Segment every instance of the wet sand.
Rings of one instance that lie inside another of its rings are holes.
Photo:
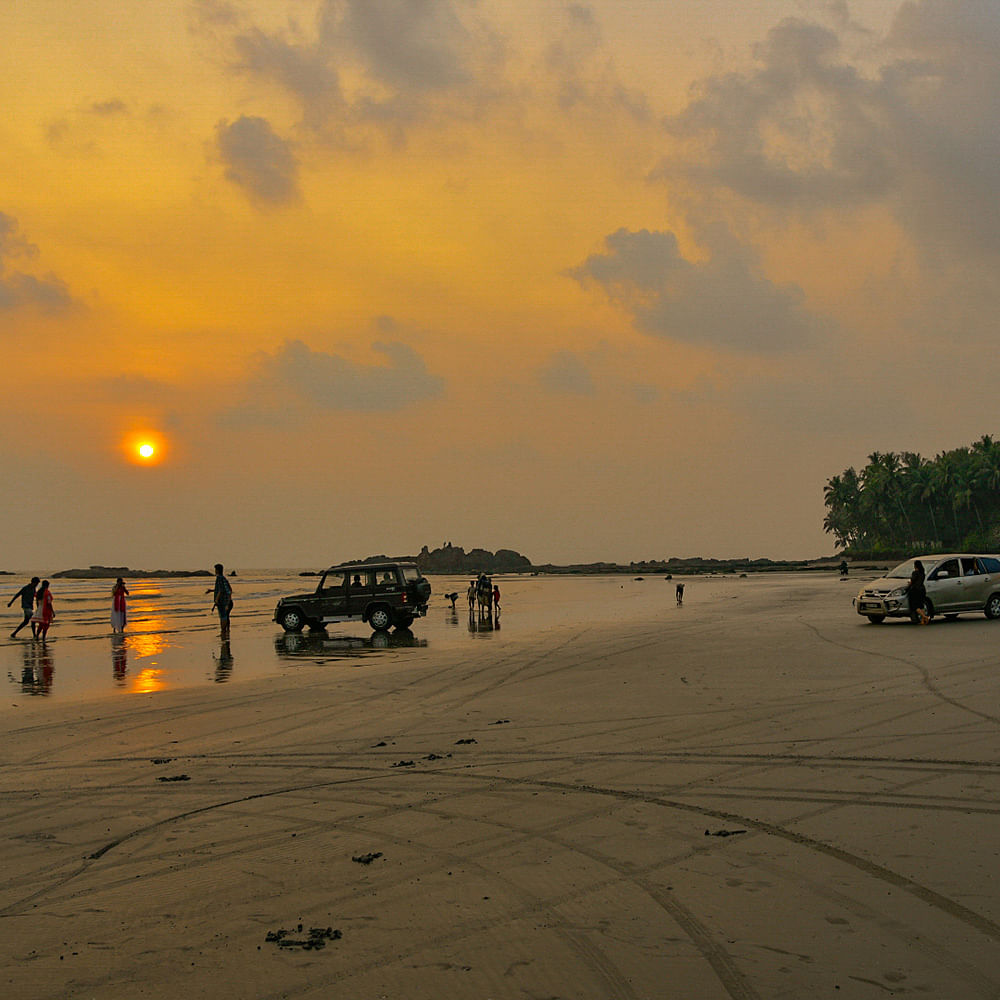
[[[504,641],[394,649],[361,662],[300,663],[295,673],[218,686],[61,704],[36,700],[4,714],[0,746],[4,875],[0,903],[3,994],[16,998],[177,996],[348,998],[777,998],[922,996],[955,999],[1000,996],[1000,897],[997,821],[1000,810],[1000,715],[996,661],[1000,625],[978,616],[921,629],[900,623],[870,627],[849,608],[857,583],[801,575],[688,588],[682,610],[663,582],[663,615],[650,614],[650,600],[633,602],[619,620],[582,620],[518,635],[509,607]]]

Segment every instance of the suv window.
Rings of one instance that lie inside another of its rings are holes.
[[[407,566],[403,568],[403,574],[405,582],[413,582],[421,578],[420,570],[414,566]]]
[[[383,569],[376,572],[376,589],[381,591],[390,590],[398,586],[395,570],[389,569]]]
[[[962,567],[962,576],[982,575],[982,569],[978,564],[978,560],[974,557],[970,557],[961,559]]]
[[[323,587],[323,593],[332,596],[342,596],[345,592],[346,575],[343,573],[327,574]]]
[[[374,585],[374,574],[370,571],[353,571],[348,574],[350,578],[350,585],[352,590],[370,590]]]
[[[957,578],[960,574],[959,560],[952,559],[945,562],[934,570],[929,579],[936,580],[944,577],[951,578]]]
[[[981,557],[980,561],[984,566],[986,573],[1000,573],[1000,560],[989,557]]]

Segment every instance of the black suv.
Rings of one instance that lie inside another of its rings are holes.
[[[378,633],[394,627],[407,629],[415,618],[426,615],[431,586],[413,562],[386,562],[340,565],[328,569],[322,576],[314,593],[281,598],[275,610],[274,619],[288,632],[300,632],[306,625],[312,630],[321,630],[331,623],[358,620],[366,622]]]

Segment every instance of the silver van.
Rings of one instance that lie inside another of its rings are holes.
[[[952,619],[962,612],[981,612],[991,619],[1000,618],[1000,556],[962,553],[916,557],[899,565],[885,576],[865,585],[854,600],[856,611],[874,624],[880,624],[888,617],[911,617],[906,587],[918,557],[924,567],[927,610],[931,616],[939,615]]]

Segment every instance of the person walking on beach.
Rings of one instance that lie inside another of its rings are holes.
[[[34,634],[38,638],[45,639],[50,625],[54,617],[53,601],[48,580],[43,580],[35,596],[36,610],[31,620]]]
[[[470,581],[467,593],[468,605],[470,613],[473,611],[476,600],[476,581]]]
[[[493,605],[498,616],[500,612],[500,591],[498,585],[494,585],[492,595]]]
[[[683,603],[684,587],[684,583],[677,583],[675,589],[676,604],[680,607]]]
[[[112,592],[112,602],[111,621],[113,632],[123,634],[126,623],[126,611],[127,603],[126,599],[129,593],[125,585],[122,577],[118,577]]]
[[[925,572],[921,560],[915,560],[909,583],[907,588],[907,592],[911,622],[915,624],[929,624],[930,618],[926,611]]]
[[[230,583],[225,577],[222,563],[217,563],[214,568],[216,573],[213,602],[213,609],[218,611],[222,632],[228,632],[230,623],[230,616],[233,605],[232,590]]]
[[[39,583],[39,577],[32,577],[31,582],[23,587],[12,597],[7,606],[10,607],[19,597],[23,616],[23,620],[19,626],[11,632],[11,637],[15,638],[18,634],[31,620],[33,615],[36,589]],[[36,631],[32,626],[32,635]]]

